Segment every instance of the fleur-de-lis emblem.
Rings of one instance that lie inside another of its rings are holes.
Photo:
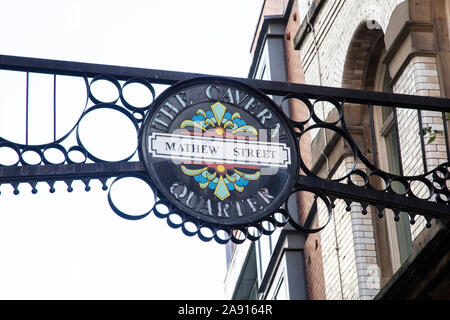
[[[261,173],[257,167],[222,164],[210,163],[212,164],[206,164],[201,168],[189,168],[187,164],[181,166],[183,173],[188,176],[193,177],[202,189],[209,189],[214,190],[214,194],[218,199],[224,200],[230,196],[232,191],[243,192],[245,187],[252,181],[259,180]],[[244,132],[256,139],[258,136],[258,130],[254,127],[246,123],[238,112],[231,114],[222,103],[218,102],[209,107],[212,109],[205,112],[203,109],[198,109],[192,119],[183,121],[180,126],[181,130],[189,127],[201,130],[202,134],[210,133],[207,135],[231,138],[240,138],[239,133]],[[252,170],[254,172],[243,172],[244,168],[248,170]]]

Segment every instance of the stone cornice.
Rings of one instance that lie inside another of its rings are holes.
[[[422,21],[409,21],[411,20],[405,22],[402,28],[398,32],[387,51],[382,60],[382,62],[390,66],[390,70],[392,79],[391,84],[393,86],[406,68],[413,57],[418,56],[436,56],[437,52],[433,40],[431,45],[429,41],[421,41],[421,38],[425,39],[427,34],[433,38],[434,25],[432,22]],[[405,43],[410,40],[409,44]]]
[[[394,40],[391,46],[387,50],[386,54],[383,58],[383,63],[389,64],[393,59],[397,53],[403,43],[409,34],[413,32],[427,32],[432,33],[434,28],[433,23],[429,22],[407,21],[397,35]]]

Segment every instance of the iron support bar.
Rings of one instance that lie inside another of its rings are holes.
[[[421,215],[437,217],[445,219],[450,218],[449,206],[443,204],[397,194],[387,192],[383,192],[373,189],[359,187],[330,180],[322,179],[316,177],[304,176],[300,175],[297,180],[297,184],[301,186],[307,186],[311,188],[319,190],[329,196],[366,204],[373,205],[379,207],[398,209],[398,210]]]
[[[140,162],[106,162],[104,163],[70,164],[60,165],[27,166],[5,167],[0,167],[0,184],[4,183],[19,182],[42,181],[46,181],[51,180],[55,181],[69,179],[73,180],[85,178],[112,177],[123,174],[138,173],[145,173],[144,165]]]
[[[311,99],[326,96],[352,103],[377,105],[382,106],[391,106],[445,112],[450,112],[450,99],[423,96],[403,95],[371,91],[371,92],[352,89],[318,86],[284,82],[270,81],[231,77],[232,79],[246,83],[261,90],[267,94],[284,96],[293,93],[302,94]],[[48,73],[55,73],[64,75],[93,77],[100,74],[112,76],[119,80],[127,80],[131,78],[143,78],[148,80],[152,83],[170,85],[180,81],[212,75],[161,70],[107,65],[54,60],[12,56],[0,55],[0,69]]]

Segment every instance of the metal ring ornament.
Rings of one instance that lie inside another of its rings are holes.
[[[369,175],[369,180],[368,187],[375,190],[381,191],[385,191],[389,189],[390,187],[390,182],[391,180],[388,173],[385,172],[380,170],[374,170],[376,171],[372,171]],[[378,190],[370,181],[371,177],[373,177],[376,176],[380,178],[384,181],[384,187],[380,187]]]
[[[67,151],[67,162],[70,164],[82,164],[86,162],[87,158],[87,152],[85,148],[80,146],[71,146]],[[70,153],[73,152],[77,152],[75,151],[82,153],[84,160],[80,162],[73,161],[70,157]]]
[[[341,103],[337,100],[333,98],[323,96],[316,99],[313,105],[312,115],[312,119],[317,123],[324,123],[332,125],[336,125],[339,121],[343,120],[343,107]],[[328,102],[332,104],[336,109],[338,112],[339,118],[335,121],[327,122],[326,119],[322,119],[315,113],[314,105],[319,102]]]
[[[119,112],[126,116],[132,123],[135,128],[137,136],[139,136],[139,126],[135,118],[125,109],[114,104],[108,103],[102,103],[94,106],[88,109],[82,116],[80,120],[80,123],[85,116],[91,112],[101,109],[111,109]],[[134,150],[132,154],[122,159],[114,161],[110,161],[101,159],[91,154],[83,144],[79,135],[79,125],[76,131],[76,138],[79,145],[83,147],[84,150],[86,150],[87,157],[91,160],[95,162],[125,162],[131,159],[137,151],[138,147]]]
[[[156,200],[156,195],[153,187],[151,182],[146,176],[139,174],[128,173],[128,174],[121,175],[119,176],[112,182],[108,191],[108,202],[113,211],[120,217],[125,219],[128,220],[139,220],[144,218],[148,216],[154,209],[157,203],[157,201],[150,210],[142,214],[138,215],[132,215],[128,214],[117,208],[117,207],[114,203],[111,197],[111,191],[114,184],[115,183],[120,180],[126,178],[130,178],[130,177],[139,179],[146,183],[150,188],[153,192]]]
[[[125,107],[129,110],[133,112],[137,111],[142,112],[146,110],[150,107],[154,100],[156,96],[155,90],[154,89],[151,83],[144,79],[138,78],[134,78],[127,80],[123,85],[121,90],[120,91],[120,100]],[[152,96],[152,101],[147,105],[143,107],[138,107],[134,106],[127,101],[123,94],[123,89],[128,85],[132,84],[135,83],[141,84],[147,88],[150,92]]]
[[[304,232],[310,234],[318,233],[326,227],[331,220],[332,216],[332,206],[330,201],[326,195],[320,191],[306,186],[297,186],[291,193],[289,197],[288,197],[286,201],[285,206],[287,208],[289,199],[291,195],[298,192],[303,191],[309,192],[314,194],[318,197],[325,203],[328,213],[327,220],[324,225],[318,228],[313,229],[309,229],[302,226],[295,221],[289,213],[289,222],[296,230]]]
[[[113,77],[106,75],[98,75],[93,78],[89,84],[88,88],[89,96],[90,100],[95,104],[100,104],[104,103],[111,104],[115,104],[120,98],[122,89],[120,84],[118,80]],[[96,98],[91,89],[91,86],[97,81],[101,81],[99,80],[104,80],[110,82],[116,87],[118,91],[118,95],[117,98],[111,101],[100,101],[102,100]]]
[[[168,225],[174,229],[177,229],[181,227],[184,223],[186,218],[185,217],[184,213],[180,212],[182,211],[175,210],[174,211],[170,211],[166,218],[166,221]],[[170,218],[173,217],[174,217],[177,216],[180,218],[180,222],[174,221]]]
[[[327,129],[335,132],[340,135],[343,139],[347,141],[347,142],[350,147],[353,154],[353,162],[352,167],[347,174],[339,178],[335,179],[330,179],[337,182],[342,181],[350,176],[351,173],[355,171],[357,164],[358,160],[359,150],[355,143],[349,134],[342,129],[332,124],[322,122],[308,127],[305,131],[301,132],[298,136],[299,142],[303,135],[311,130],[316,129]],[[299,153],[299,160],[301,169],[305,172],[306,175],[316,177],[316,175],[311,172],[303,160],[302,155],[302,151],[300,147],[298,151]]]
[[[64,147],[62,145],[58,144],[49,144],[44,148],[43,153],[44,159],[43,157],[44,164],[50,165],[53,164],[61,164],[65,163],[68,159],[68,153]],[[45,155],[46,151],[50,150],[53,149],[60,150],[64,157],[64,160],[57,163],[51,162]]]
[[[187,236],[192,237],[196,235],[199,231],[199,224],[197,221],[190,218],[186,218],[188,219],[185,219],[181,227],[182,232]],[[194,231],[188,229],[188,225],[191,224],[195,226],[196,230]]]
[[[446,190],[445,189],[444,185],[435,180],[433,180],[432,183],[434,187],[434,191],[437,193],[441,193]]]
[[[24,148],[23,147],[22,151],[19,156],[20,158],[20,162],[22,165],[26,165],[33,166],[39,165],[43,162],[44,158],[44,157],[43,153],[39,147],[33,146],[28,146]],[[40,158],[40,160],[39,162],[34,164],[30,163],[27,162],[23,157],[23,155],[27,152],[33,152],[37,154]]]
[[[368,185],[369,181],[369,179],[367,175],[363,170],[357,169],[353,171],[352,171],[348,177],[347,182],[347,183],[352,185],[361,187],[365,187]],[[362,186],[356,183],[352,180],[352,176],[354,175],[358,176],[362,178],[364,183]]]
[[[291,99],[297,99],[304,103],[306,106],[309,112],[308,117],[306,120],[298,121],[293,120],[289,118],[289,122],[295,127],[301,130],[302,132],[304,129],[304,125],[305,125],[309,122],[312,117],[314,111],[313,106],[313,105],[309,99],[305,96],[300,94],[295,93],[291,93],[283,97],[283,98],[280,104],[280,107],[286,100]]]
[[[260,223],[256,222],[247,226],[247,238],[251,241],[256,241],[260,239],[260,238],[263,234],[263,229]],[[254,235],[249,231],[253,229],[254,231],[255,229],[257,233],[258,234]]]
[[[415,199],[426,200],[430,200],[435,193],[435,189],[432,183],[428,179],[424,178],[414,178],[409,181],[409,184],[408,195],[417,198]],[[411,184],[416,181],[417,181],[424,184],[428,189],[429,194],[428,197],[424,198],[420,198],[412,191]]]
[[[156,201],[153,208],[153,212],[157,218],[164,219],[170,214],[172,206],[169,201],[162,199],[160,199]],[[161,212],[159,208],[157,207],[161,205],[164,206],[167,208],[167,213],[163,212]],[[153,190],[155,190],[154,188]]]
[[[205,223],[203,224],[201,224],[198,229],[197,235],[201,241],[208,242],[215,238],[216,235],[215,228],[209,224]],[[210,236],[203,234],[206,233],[201,231],[205,229],[210,231],[211,233],[211,235]],[[228,240],[227,241],[228,243]]]
[[[247,228],[243,227],[236,227],[238,228],[234,228],[231,234],[231,241],[236,244],[242,244],[248,237],[248,232]],[[236,237],[236,233],[237,235],[238,233],[242,233],[243,234],[243,238],[240,238]]]
[[[447,169],[446,171],[444,168],[445,167],[438,167],[434,169],[432,174],[433,180],[439,182],[440,184],[445,183],[445,181],[449,178],[450,174]],[[440,174],[442,175],[439,175]]]
[[[231,229],[227,227],[219,227],[214,230],[214,240],[219,244],[223,244],[221,245],[228,243],[232,239],[233,235],[233,233]],[[225,239],[220,237],[219,235],[222,231],[224,233],[228,236]]]
[[[400,176],[396,177],[389,179],[389,190],[394,193],[396,194],[405,195],[407,194],[409,189],[409,185],[408,180],[403,177]],[[403,186],[404,190],[405,191],[401,193],[398,191],[394,190],[394,186],[393,188],[395,182],[399,183]]]
[[[284,208],[280,208],[274,212],[271,216],[271,217],[275,223],[275,226],[278,227],[284,227],[288,222],[290,218],[289,212],[285,209]],[[278,214],[282,216],[284,219],[281,221],[278,220],[277,217]]]
[[[9,165],[4,165],[0,164],[0,167],[5,166],[17,166],[21,161],[21,152],[19,147],[15,144],[11,142],[1,142],[0,145],[0,149],[3,148],[9,148],[13,150],[17,155],[17,160],[16,162]]]
[[[450,203],[450,192],[446,190],[442,190],[444,191],[438,193],[436,197],[436,201],[440,203]]]
[[[145,117],[145,112],[140,110],[137,110],[132,113],[132,114],[137,123],[142,123],[140,122],[144,121]]]
[[[273,216],[266,218],[262,223],[261,221],[262,233],[265,235],[270,235],[274,232],[277,227],[277,222]],[[266,228],[264,225],[264,223],[267,223],[272,225],[272,227]]]

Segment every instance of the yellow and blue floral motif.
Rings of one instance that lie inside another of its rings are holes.
[[[199,109],[196,114],[192,118],[192,120],[186,120],[181,123],[180,128],[192,127],[200,129],[203,131],[207,131],[208,129],[213,128],[222,129],[222,134],[224,129],[230,128],[233,134],[240,132],[249,132],[258,137],[258,132],[256,128],[252,126],[246,124],[246,122],[242,119],[240,114],[236,112],[232,114],[230,112],[226,112],[226,107],[222,103],[218,102],[211,106],[211,111],[204,111],[203,109]]]
[[[190,169],[185,166],[180,166],[185,175],[193,177],[202,189],[209,189],[214,190],[214,195],[221,200],[224,200],[230,196],[232,191],[243,192],[245,187],[252,181],[257,181],[260,177],[260,170],[253,173],[245,173],[235,169],[230,170],[226,170],[226,165],[206,166],[200,169]],[[211,106],[211,111],[205,111],[199,108],[197,112],[192,118],[192,120],[186,120],[181,123],[180,128],[192,127],[200,129],[204,132],[214,128],[216,134],[221,135],[225,134],[225,129],[229,128],[233,134],[241,132],[248,132],[252,134],[257,138],[258,132],[256,128],[247,124],[237,112],[232,114],[226,111],[226,107],[222,103],[218,102]],[[210,167],[215,168],[215,172],[211,173],[207,170]]]
[[[214,190],[214,195],[221,200],[225,199],[231,195],[230,192],[235,190],[239,192],[243,192],[245,187],[247,186],[250,181],[255,181],[259,179],[260,175],[260,171],[250,174],[239,171],[234,169],[232,174],[225,173],[225,178],[223,175],[219,175],[215,172],[211,174],[207,171],[208,167],[200,169],[189,170],[186,166],[180,166],[184,174],[194,177],[195,181],[199,183],[199,186],[203,189],[210,188],[208,189]]]

